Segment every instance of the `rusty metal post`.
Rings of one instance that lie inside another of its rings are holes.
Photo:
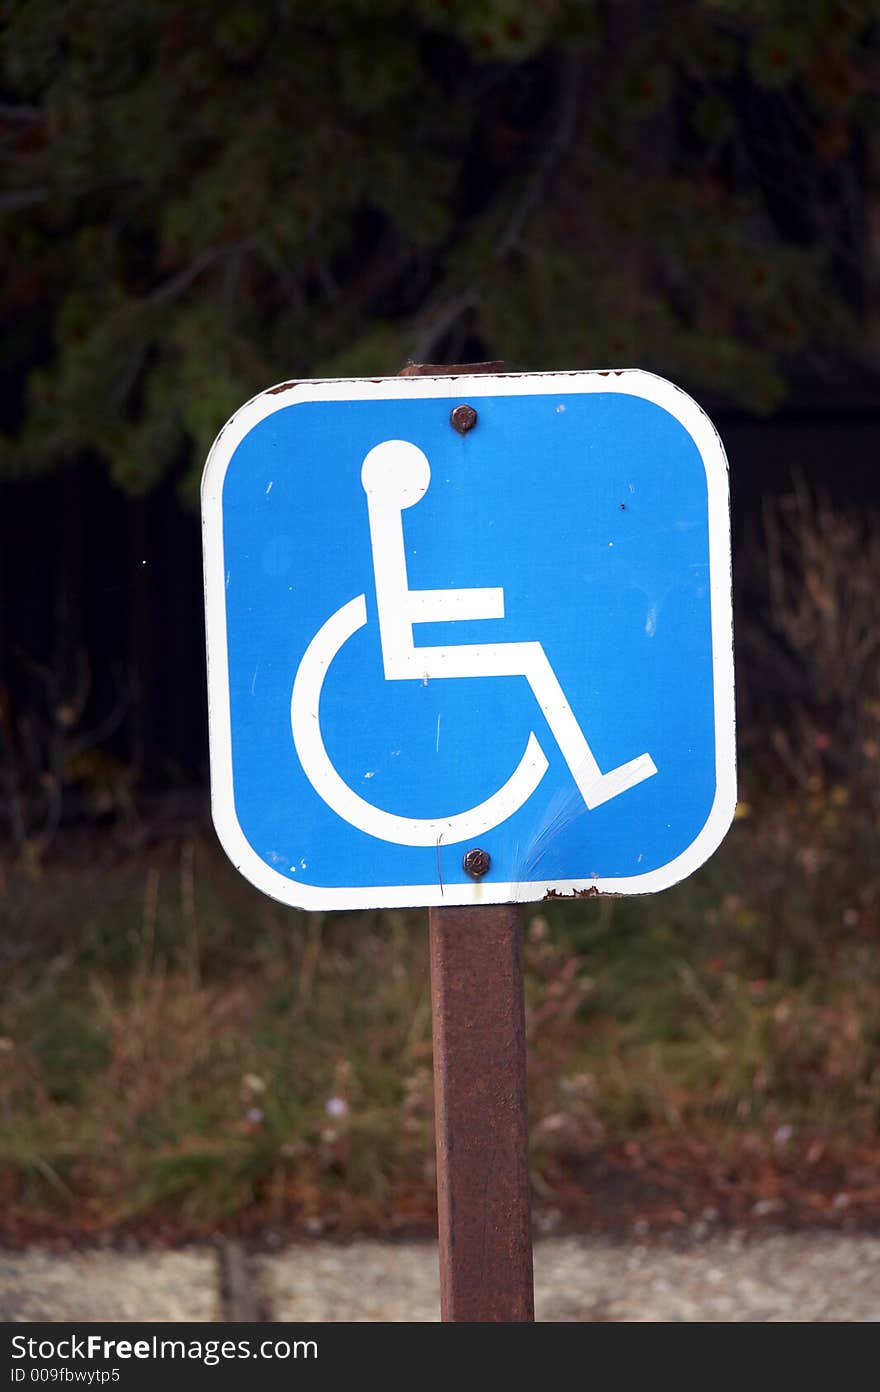
[[[521,910],[513,904],[429,909],[441,1302],[441,1319],[458,1322],[525,1322],[534,1320],[534,1309],[528,1154]],[[401,375],[456,375],[504,371],[502,362],[463,365],[409,364]],[[486,854],[471,848],[469,873],[484,873],[477,858]],[[474,421],[460,418],[451,423],[460,432],[470,429]]]
[[[517,905],[429,909],[441,1298],[441,1318],[446,1321],[532,1321],[534,1315],[529,1186],[521,913]]]

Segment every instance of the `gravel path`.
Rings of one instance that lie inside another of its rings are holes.
[[[536,1318],[545,1321],[872,1321],[880,1319],[880,1239],[796,1233],[746,1241],[736,1236],[715,1237],[684,1251],[572,1238],[538,1240],[534,1250]],[[263,1277],[271,1308],[278,1320],[437,1320],[437,1250],[432,1246],[399,1248],[364,1242],[345,1248],[324,1247],[289,1249],[264,1263]]]
[[[880,1321],[880,1237],[800,1233],[745,1239],[736,1234],[711,1237],[684,1250],[575,1238],[543,1238],[534,1245],[537,1319],[573,1322],[759,1321],[763,1322]],[[208,1249],[128,1255],[99,1251],[60,1256],[38,1251],[0,1255],[0,1320],[211,1321],[227,1317],[220,1291],[220,1270],[215,1250]],[[250,1269],[264,1306],[275,1321],[430,1321],[438,1319],[437,1248],[432,1244],[391,1245],[361,1240],[349,1245],[314,1244],[288,1247],[275,1255],[252,1258]]]
[[[221,1318],[214,1252],[199,1250],[128,1255],[99,1250],[61,1256],[33,1249],[24,1253],[0,1254],[0,1321],[15,1322],[40,1321],[209,1321]]]

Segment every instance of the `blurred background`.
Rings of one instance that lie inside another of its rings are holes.
[[[217,1231],[319,1233],[429,1231],[434,1220],[431,1047],[424,913],[306,915],[277,906],[236,876],[210,831],[198,483],[207,448],[229,415],[252,394],[289,377],[395,374],[408,361],[504,360],[509,371],[641,366],[674,380],[713,416],[731,460],[741,804],[722,850],[685,884],[652,898],[538,906],[525,911],[533,1182],[538,1223],[637,1230],[728,1221],[863,1224],[880,1219],[880,530],[880,8],[871,0],[335,0],[308,6],[292,0],[14,0],[5,7],[0,84],[3,339],[0,360],[0,1237],[128,1231],[172,1238]]]

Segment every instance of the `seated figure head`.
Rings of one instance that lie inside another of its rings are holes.
[[[372,448],[365,457],[361,471],[361,481],[365,492],[385,502],[387,506],[402,510],[413,506],[425,495],[430,482],[431,474],[429,462],[422,450],[412,443],[401,440],[387,440]]]

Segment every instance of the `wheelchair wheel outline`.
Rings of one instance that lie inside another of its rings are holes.
[[[530,731],[526,748],[514,772],[498,790],[482,802],[460,813],[432,818],[411,818],[381,810],[356,793],[339,775],[324,746],[320,724],[320,697],[331,663],[346,642],[367,623],[366,596],[362,593],[335,611],[312,638],[298,666],[291,693],[290,718],[295,749],[305,776],[319,797],[346,822],[358,830],[385,841],[405,846],[424,847],[453,844],[478,837],[502,823],[522,807],[536,790],[550,765],[534,732]]]

